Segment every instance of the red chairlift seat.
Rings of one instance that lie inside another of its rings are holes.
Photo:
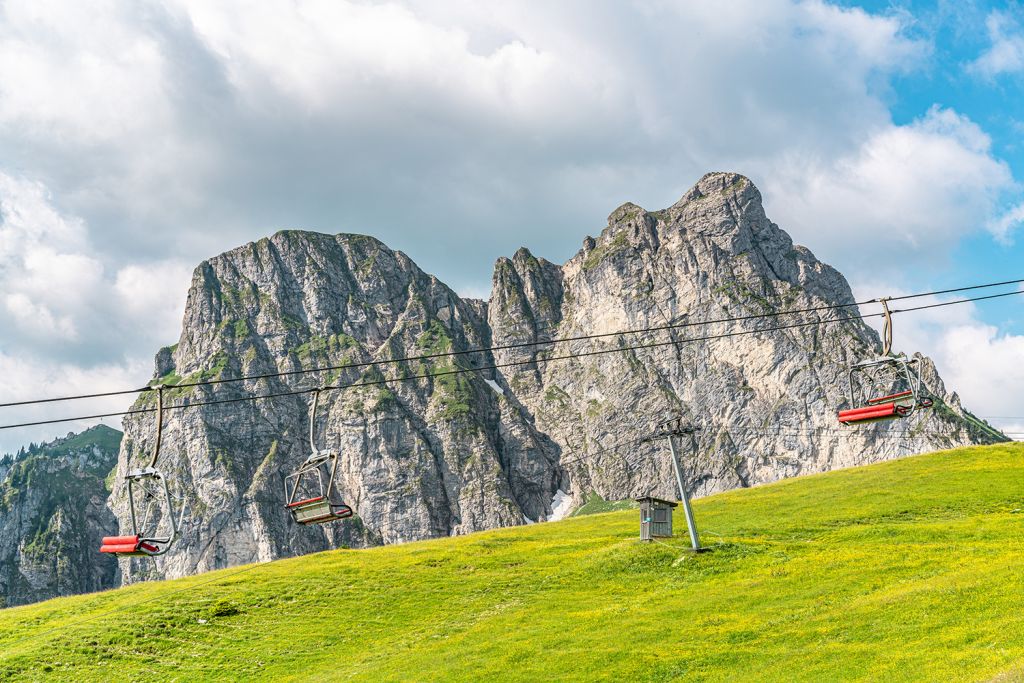
[[[128,493],[128,504],[133,535],[103,537],[100,553],[105,553],[130,556],[151,556],[162,555],[178,535],[169,491],[166,480],[156,468],[148,467],[125,474]],[[157,509],[154,517],[152,508],[147,507],[148,502]],[[141,512],[145,513],[140,521],[139,516]]]
[[[159,554],[159,548],[147,539],[136,536],[123,536],[103,537],[100,553],[105,553],[130,556],[148,556]]]
[[[879,404],[874,404],[859,408],[843,410],[838,413],[839,422],[845,424],[864,423],[903,417],[909,415],[912,409],[910,406],[900,405],[894,402]]]

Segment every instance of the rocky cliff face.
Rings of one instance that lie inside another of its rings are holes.
[[[751,332],[780,324],[772,319],[738,321],[666,331],[367,366],[369,362],[770,312],[854,302],[845,279],[767,220],[756,188],[742,175],[709,173],[674,206],[651,213],[629,203],[612,212],[606,229],[561,267],[522,250],[497,262],[490,301],[465,300],[402,254],[369,237],[284,231],[204,262],[194,272],[180,341],[157,355],[156,380],[168,384],[334,367],[341,369],[170,391],[169,403],[184,404],[390,379],[408,380],[326,392],[317,426],[319,442],[341,450],[340,488],[358,515],[349,522],[309,529],[292,526],[283,507],[283,477],[308,455],[307,395],[170,410],[160,466],[169,476],[181,519],[182,539],[162,558],[122,561],[125,577],[171,576],[334,547],[392,543],[548,519],[556,500],[672,494],[670,464],[661,441],[613,448],[614,444],[651,434],[668,413],[679,414],[703,427],[696,455],[687,455],[688,476],[700,494],[1000,436],[965,413],[925,358],[924,374],[940,405],[919,419],[840,431],[834,414],[845,402],[845,365],[879,351],[878,336],[860,320],[704,340],[714,334]],[[137,466],[154,441],[152,417],[127,418],[118,471]],[[549,357],[668,341],[674,344],[555,361]],[[843,312],[825,311],[787,316],[785,324],[845,317]],[[499,369],[423,378],[452,369],[497,365]],[[124,494],[115,492],[110,504],[125,527]],[[138,404],[152,406],[152,393]]]
[[[559,446],[535,428],[527,411],[490,387],[487,373],[439,377],[323,394],[318,442],[342,450],[340,487],[358,515],[349,523],[313,528],[295,528],[283,507],[283,477],[308,455],[308,395],[171,412],[166,424],[166,447],[160,463],[174,483],[183,516],[181,541],[161,559],[126,561],[127,576],[152,573],[175,576],[252,560],[263,560],[344,545],[359,547],[517,524],[545,516],[564,475],[558,466]],[[331,367],[488,346],[491,340],[483,303],[466,301],[403,255],[366,236],[284,232],[202,263],[194,275],[180,343],[157,356],[161,381],[170,383]],[[461,357],[370,366],[170,392],[171,402],[214,400],[330,384],[346,384],[444,372],[458,365],[490,362],[488,353]],[[150,420],[127,420],[120,469],[144,456],[153,443],[154,423]],[[120,519],[127,518],[123,495],[113,501]]]
[[[703,429],[696,454],[687,454],[689,477],[699,494],[896,457],[921,451],[1002,437],[964,412],[956,395],[947,392],[930,359],[921,358],[922,376],[938,398],[938,408],[907,420],[856,428],[840,428],[834,415],[847,403],[847,365],[880,353],[879,336],[860,320],[750,334],[760,329],[851,317],[856,308],[681,328],[673,333],[614,336],[599,342],[563,343],[549,347],[497,352],[499,362],[531,360],[594,348],[650,344],[678,338],[681,344],[519,367],[503,376],[535,420],[535,425],[563,448],[563,455],[592,453],[622,440],[622,435],[650,434],[663,415],[677,414]],[[586,240],[581,251],[560,268],[521,250],[511,259],[498,260],[488,315],[495,345],[501,345],[853,303],[853,296],[844,277],[791,239],[765,216],[759,192],[749,180],[736,174],[710,173],[670,208],[652,213],[630,203],[614,211],[600,237]],[[568,468],[576,497],[589,489],[614,498],[649,492],[666,498],[673,495],[671,465],[662,442],[612,451]],[[727,333],[732,337],[698,340]]]
[[[121,433],[106,426],[98,426],[79,434],[30,448],[14,459],[8,458],[0,466],[0,606],[14,606],[60,596],[100,590],[115,586],[119,579],[115,559],[97,553],[102,536],[117,532],[118,522],[106,505],[108,493],[105,482],[116,462]]]

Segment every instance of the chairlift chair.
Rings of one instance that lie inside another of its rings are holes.
[[[177,536],[177,531],[171,498],[166,478],[155,466],[160,453],[162,435],[163,385],[157,385],[157,430],[155,447],[148,466],[126,473],[125,478],[127,484],[132,535],[104,537],[99,552],[125,556],[155,556],[164,554]],[[144,513],[140,522],[140,512]]]
[[[310,412],[310,443],[311,453],[297,470],[285,478],[286,507],[295,522],[305,525],[325,523],[353,517],[353,509],[339,499],[335,486],[338,460],[338,452],[332,449],[318,450],[315,443],[315,419],[321,389],[313,390],[313,399]]]
[[[892,337],[891,313],[888,307],[888,298],[882,298],[881,302],[884,310],[885,320],[883,354],[879,357],[859,362],[849,368],[849,398],[852,408],[839,411],[838,420],[842,425],[863,424],[878,421],[909,417],[919,408],[930,408],[934,402],[927,394],[916,368],[919,362],[917,358],[910,359],[904,353],[896,354],[891,353]]]

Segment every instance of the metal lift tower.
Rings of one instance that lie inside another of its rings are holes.
[[[701,546],[690,500],[690,496],[685,484],[680,461],[677,450],[675,437],[689,436],[692,452],[696,453],[696,442],[695,435],[700,427],[684,423],[683,418],[676,418],[662,424],[663,429],[649,438],[653,439],[664,437],[668,439],[674,472],[691,542],[692,548],[695,552],[701,552],[707,549]]]

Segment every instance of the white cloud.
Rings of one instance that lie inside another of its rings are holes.
[[[145,265],[127,265],[117,272],[113,287],[119,309],[124,316],[129,318],[136,324],[149,330],[151,336],[164,340],[176,340],[180,334],[185,290],[191,278],[192,268],[181,261],[163,261]]]
[[[19,293],[4,295],[4,305],[7,312],[12,318],[13,325],[19,327],[36,337],[58,338],[64,341],[74,341],[78,335],[72,319],[68,316],[57,317],[49,308],[34,302],[24,294]]]
[[[469,50],[469,33],[460,27],[442,27],[422,20],[409,9],[395,4],[365,4],[316,0],[296,3],[279,0],[254,5],[240,1],[215,4],[185,0],[181,4],[202,40],[224,64],[231,84],[252,101],[281,99],[292,100],[315,113],[332,107],[347,120],[361,120],[369,113],[352,104],[388,96],[376,89],[421,90],[424,99],[404,102],[409,109],[425,111],[455,104],[464,117],[501,115],[550,122],[559,101],[580,95],[589,81],[597,81],[558,56],[513,40],[482,56]]]
[[[39,138],[57,137],[55,142],[79,147],[117,140],[146,128],[167,115],[163,73],[164,55],[150,31],[144,31],[146,11],[133,15],[124,4],[110,0],[85,4],[42,0],[6,3],[0,8],[0,122],[17,125],[23,133]]]
[[[1008,244],[1014,231],[1024,223],[1024,203],[1019,203],[1000,215],[989,223],[988,228],[999,241],[1005,244]]]
[[[51,206],[49,194],[43,184],[5,174],[0,174],[0,214],[3,220],[3,228],[0,232],[0,258],[5,259],[0,264],[9,263],[16,253],[50,242],[60,244],[72,249],[83,247],[85,242],[84,226],[80,220],[68,220]]]
[[[970,72],[991,78],[1004,74],[1024,71],[1024,34],[1017,23],[1008,13],[993,11],[987,16],[986,25],[991,44],[989,48],[967,67]]]
[[[49,192],[41,183],[0,173],[0,373],[5,379],[1,402],[142,386],[151,374],[152,355],[157,347],[177,337],[190,269],[170,259],[144,264],[126,264],[111,277],[92,245],[87,224],[79,218],[62,214],[53,206]],[[90,414],[125,409],[132,397],[52,406],[0,410],[0,425],[45,419],[65,409],[64,414]],[[38,440],[66,432],[66,425],[0,433],[0,452],[14,449],[31,438]],[[80,428],[85,423],[73,423],[71,427]]]
[[[107,272],[98,250],[94,248],[87,224],[79,217],[65,215],[54,207],[51,194],[42,183],[0,173],[0,283],[6,308],[15,319],[15,326],[7,328],[0,345],[11,345],[18,330],[27,334],[25,341],[33,345],[65,342],[64,336],[77,337],[80,333],[106,336],[110,331],[110,317],[132,319],[131,326],[157,326],[161,334],[176,336],[177,330],[167,327],[176,312],[179,316],[191,270],[183,261],[171,259],[125,264],[112,276]]]
[[[922,61],[928,46],[903,36],[901,20],[814,2],[747,0],[725,8],[697,3],[615,2],[502,4],[366,3],[318,0],[208,3],[178,0],[155,6],[110,1],[82,10],[56,2],[8,2],[0,29],[0,55],[10,55],[9,88],[0,90],[0,143],[10,148],[10,162],[46,180],[65,209],[111,237],[111,249],[182,256],[194,261],[286,223],[324,230],[370,230],[406,249],[433,270],[465,268],[468,258],[418,234],[445,228],[482,258],[475,279],[485,283],[487,262],[526,241],[554,258],[565,258],[579,242],[580,232],[608,213],[610,203],[630,198],[655,208],[669,203],[709,168],[755,169],[784,151],[808,149],[828,156],[857,145],[866,132],[889,121],[885,105],[869,89]],[[178,239],[170,246],[155,237],[173,230]]]
[[[983,416],[1017,417],[1017,420],[992,420],[997,424],[1018,425],[1024,416],[1024,396],[1019,389],[1024,383],[1024,336],[1000,333],[997,327],[976,323],[947,328],[939,339],[936,352],[941,370],[945,373],[944,380],[958,391],[969,410]]]
[[[5,309],[12,318],[13,324],[32,344],[61,342],[78,337],[73,314],[87,306],[102,273],[102,266],[89,255],[78,251],[86,248],[85,228],[81,220],[67,219],[53,209],[45,188],[39,183],[16,178],[0,173],[0,281]],[[12,335],[16,330],[7,325],[6,334]]]
[[[764,183],[768,213],[800,241],[831,261],[838,261],[845,269],[875,272],[881,268],[893,273],[945,256],[961,238],[985,226],[983,217],[991,216],[998,210],[1001,195],[1015,188],[1009,166],[991,155],[989,138],[974,122],[952,110],[932,107],[924,117],[906,126],[883,125],[865,137],[862,144],[848,155],[821,159],[794,152]]]

